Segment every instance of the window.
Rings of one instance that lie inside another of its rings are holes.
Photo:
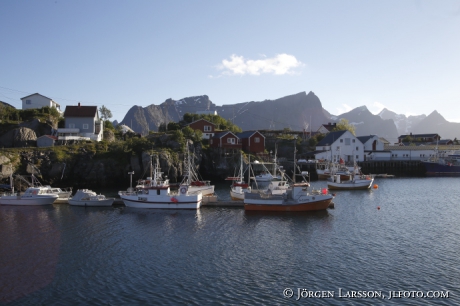
[[[337,146],[336,149],[338,152],[340,150],[340,146]]]
[[[350,145],[350,138],[345,138],[345,145]]]
[[[31,101],[32,100],[26,100],[26,104],[30,104],[28,105],[32,104]]]
[[[255,143],[260,143],[260,138],[259,137],[255,137],[254,140]]]
[[[234,144],[235,144],[235,138],[227,138],[227,143]]]
[[[359,147],[356,147],[356,151],[359,151]]]
[[[343,143],[343,139],[340,139],[340,142]]]
[[[352,139],[352,143],[355,143],[355,139]]]
[[[83,129],[85,130],[89,129],[89,125],[87,124],[83,124]]]
[[[358,154],[357,156],[356,154],[356,160],[360,159],[359,158]]]
[[[204,126],[204,130],[205,132],[209,132],[213,130],[212,129],[211,126]]]

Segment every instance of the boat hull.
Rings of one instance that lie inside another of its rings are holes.
[[[355,181],[357,182],[351,181],[352,182],[348,181],[338,183],[334,182],[328,182],[327,185],[329,190],[365,190],[370,188],[373,182],[373,179],[369,180]]]
[[[325,173],[327,174],[318,174],[318,180],[326,180],[330,178],[331,177],[330,173]],[[341,181],[342,180],[348,180],[352,177],[350,175],[342,174],[340,176]]]
[[[330,205],[332,201],[332,198],[330,199],[313,202],[300,203],[292,204],[252,204],[244,203],[244,207],[246,211],[269,211],[290,212],[311,211],[315,211],[326,210]]]
[[[120,195],[120,197],[124,203],[128,207],[138,208],[161,209],[196,209],[200,208],[202,200],[202,196],[201,193],[197,195],[177,196],[158,196],[150,198],[141,196],[133,195]]]
[[[82,200],[68,200],[69,205],[75,206],[92,207],[105,207],[112,206],[114,199],[112,198],[113,199],[97,200],[86,200],[88,201]]]
[[[333,197],[329,195],[318,195],[303,197],[298,201],[290,200],[286,200],[283,195],[268,195],[253,194],[249,195],[245,195],[244,202],[244,207],[246,211],[273,211],[286,212],[315,211],[326,210],[330,205],[333,199]]]
[[[452,165],[452,166],[445,164],[441,164],[433,162],[423,162],[421,163],[425,166],[426,172],[426,176],[444,176],[449,177],[447,176],[456,177],[460,177],[460,166],[456,165]]]
[[[206,195],[210,195],[214,194],[214,185],[210,185],[212,186],[188,186],[188,189],[189,193],[197,193],[202,192],[200,193],[204,196]]]
[[[53,197],[49,196],[31,197],[13,196],[12,196],[2,196],[0,199],[0,205],[14,205],[29,206],[44,205],[48,205],[52,204],[56,201],[57,197],[57,196]]]
[[[243,201],[244,199],[244,193],[239,193],[232,190],[230,192],[231,199],[234,201]]]

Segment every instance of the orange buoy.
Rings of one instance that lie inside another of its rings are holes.
[[[380,206],[378,206],[377,209],[380,210]]]
[[[373,187],[374,189],[378,189],[378,185],[376,184],[374,184]]]

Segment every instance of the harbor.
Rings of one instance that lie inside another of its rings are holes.
[[[460,293],[456,282],[460,274],[454,267],[460,264],[455,247],[460,241],[456,218],[459,213],[460,192],[455,188],[458,178],[396,178],[375,180],[380,188],[360,191],[337,191],[334,200],[336,208],[318,212],[296,213],[249,212],[239,208],[204,206],[197,210],[138,209],[117,205],[110,207],[78,207],[62,204],[33,207],[0,206],[0,222],[1,250],[0,305],[101,304],[119,305],[131,300],[139,304],[214,304],[264,304],[267,300],[272,304],[283,304],[297,300],[297,289],[334,291],[335,295],[326,299],[310,298],[309,302],[320,305],[356,304],[357,298],[339,296],[339,290],[376,290],[385,295],[385,305],[420,305],[433,304],[456,305],[460,303]],[[450,293],[448,298],[435,298],[388,299],[390,290],[412,290]],[[229,183],[216,185],[216,196],[224,201],[229,200]],[[289,300],[282,295],[286,288],[292,288],[296,295]],[[326,181],[312,181],[312,187],[319,189],[326,186]],[[449,198],[439,198],[438,194],[449,194]],[[368,303],[383,301],[367,298]],[[432,193],[432,186],[437,186],[437,193]],[[302,297],[295,303],[308,301]]]

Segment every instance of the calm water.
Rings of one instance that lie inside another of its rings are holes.
[[[100,208],[85,208],[59,204],[46,207],[0,207],[0,305],[7,305],[233,305],[257,305],[297,304],[352,305],[357,304],[460,305],[460,223],[460,178],[411,178],[407,179],[377,179],[378,190],[336,192],[335,209],[319,213],[285,214],[247,213],[241,208],[202,208],[198,211],[143,210],[122,207]],[[449,298],[401,298],[388,300],[389,291],[448,291]],[[341,287],[343,296],[352,291],[381,291],[386,298],[353,298],[339,297]],[[298,288],[313,291],[328,291],[334,298],[302,298],[297,301]],[[287,288],[293,289],[293,298],[284,298],[283,291]],[[219,193],[226,197],[228,192],[226,183]],[[315,187],[324,187],[326,182],[314,182]]]

